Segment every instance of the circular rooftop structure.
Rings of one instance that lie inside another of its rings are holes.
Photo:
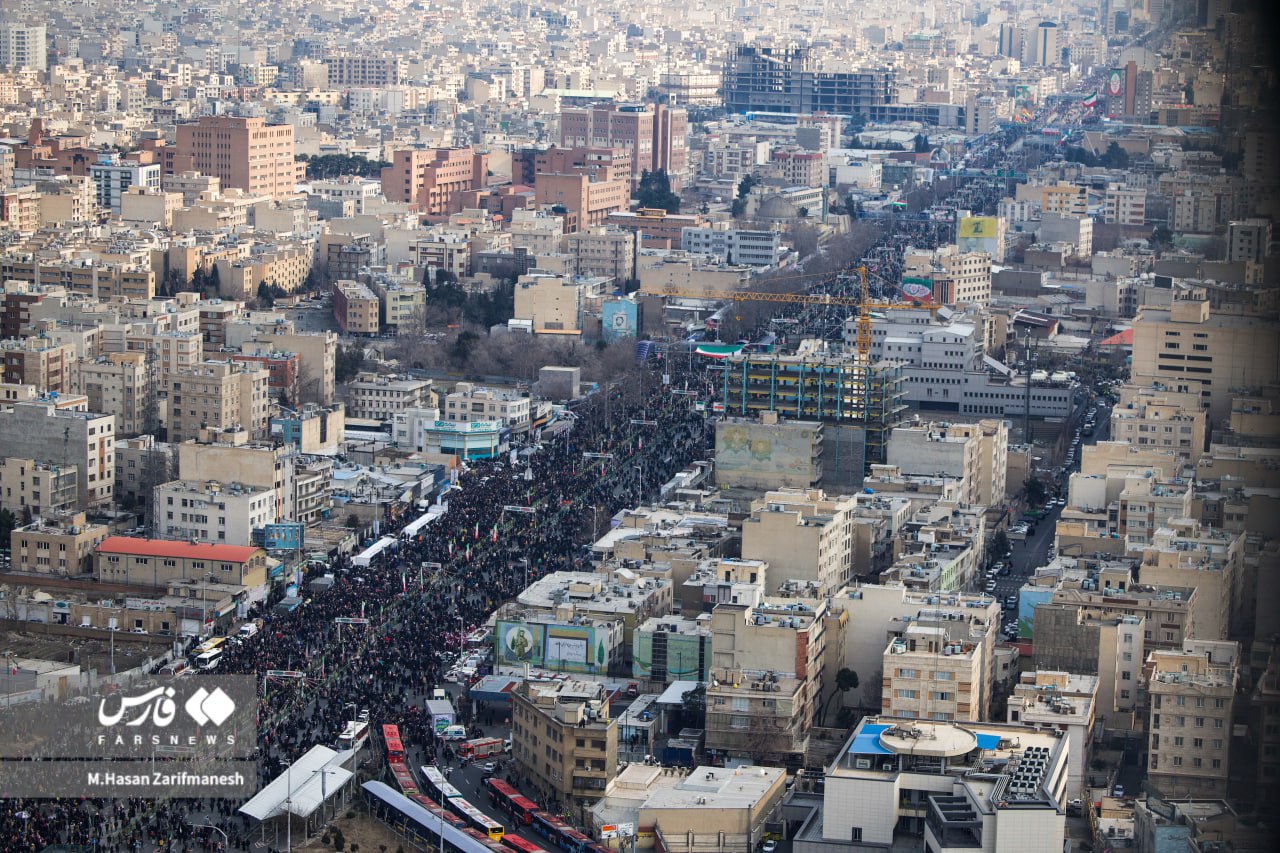
[[[913,721],[910,725],[894,726],[883,731],[879,737],[880,745],[893,753],[920,756],[943,757],[953,757],[966,755],[978,747],[977,737],[973,733],[954,725],[937,725]]]

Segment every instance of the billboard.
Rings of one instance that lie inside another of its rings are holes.
[[[958,234],[958,238],[962,240],[969,239],[990,239],[996,237],[998,230],[998,219],[994,217],[965,217],[960,220]]]
[[[902,280],[901,291],[909,299],[922,302],[931,302],[933,295],[933,279],[927,278],[904,276]]]
[[[1049,603],[1052,598],[1053,588],[1025,586],[1019,590],[1018,607],[1018,639],[1023,640],[1031,640],[1034,621],[1034,610],[1037,605]]]
[[[295,522],[265,524],[263,535],[263,546],[268,550],[298,550],[303,547],[304,535],[304,525]]]
[[[778,425],[719,421],[717,425],[715,467],[717,483],[724,486],[765,489],[787,487],[805,488],[814,483],[815,441],[820,429],[817,424],[797,423]]]
[[[510,622],[498,621],[495,633],[495,654],[498,665],[542,667],[559,672],[569,672],[587,674],[603,674],[607,671],[611,653],[609,632],[607,626]]]
[[[605,341],[612,343],[624,338],[635,338],[640,330],[640,304],[631,299],[614,299],[602,303],[602,335]]]
[[[957,230],[957,248],[963,252],[986,252],[995,260],[1002,260],[1001,242],[1002,244],[1001,221],[996,217],[964,217],[959,220]]]
[[[545,640],[543,625],[498,621],[494,635],[496,660],[499,665],[528,665],[538,667],[543,666],[543,652]]]
[[[1106,78],[1103,92],[1112,102],[1112,110],[1116,107],[1115,101],[1123,99],[1126,87],[1125,70],[1116,68],[1109,71]]]

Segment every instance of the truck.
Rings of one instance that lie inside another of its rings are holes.
[[[454,724],[456,717],[454,709],[450,701],[446,699],[428,699],[426,703],[426,710],[432,721],[433,729],[439,736],[446,729]]]
[[[505,751],[504,740],[496,738],[479,738],[463,742],[458,749],[464,760],[473,761],[499,755]]]

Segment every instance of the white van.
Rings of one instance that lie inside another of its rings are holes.
[[[444,729],[441,735],[442,740],[449,741],[463,741],[467,739],[467,732],[465,727],[461,725],[450,725]]]
[[[255,636],[259,631],[258,625],[254,622],[248,622],[241,626],[238,632],[239,636],[246,639]]]

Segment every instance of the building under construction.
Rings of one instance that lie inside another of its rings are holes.
[[[717,389],[727,415],[759,418],[762,412],[775,411],[781,416],[797,420],[817,421],[861,428],[865,431],[865,466],[884,462],[888,439],[894,427],[902,423],[906,409],[902,363],[893,360],[864,364],[852,353],[834,353],[803,344],[796,355],[741,352],[723,359],[718,367]]]

